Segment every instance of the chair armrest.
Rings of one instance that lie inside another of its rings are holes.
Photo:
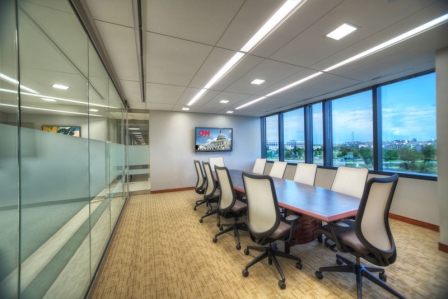
[[[336,221],[338,222],[333,222],[332,224],[339,227],[344,228],[346,228],[351,227],[349,225],[341,221]]]
[[[295,230],[301,227],[301,226],[298,222],[300,215],[296,214],[290,214],[292,215],[288,215],[285,219],[286,222],[290,224],[290,231],[288,239],[284,242],[290,242],[292,238],[293,234]]]

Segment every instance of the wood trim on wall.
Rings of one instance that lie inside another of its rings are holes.
[[[182,188],[168,189],[167,189],[151,191],[151,194],[165,193],[172,192],[182,191],[191,190],[195,190],[195,187],[186,187]]]
[[[448,253],[448,245],[446,245],[442,243],[439,242],[439,250],[443,252]]]
[[[389,217],[400,221],[418,226],[428,229],[438,232],[439,232],[439,226],[421,221],[403,216],[391,213],[389,213]]]

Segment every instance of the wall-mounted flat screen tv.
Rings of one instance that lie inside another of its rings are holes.
[[[195,127],[195,152],[203,152],[226,151],[232,151],[233,145],[233,128],[219,128],[199,127]]]

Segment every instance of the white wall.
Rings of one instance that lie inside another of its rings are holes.
[[[440,221],[440,243],[448,245],[448,83],[448,48],[444,48],[436,52],[436,73],[437,95],[437,144],[438,166],[438,192]]]
[[[260,156],[260,118],[238,116],[158,111],[150,111],[150,154],[151,182],[152,190],[162,190],[195,186],[197,178],[193,162],[194,160],[207,161],[212,156],[223,156],[227,167],[240,169],[248,171],[252,169],[255,158]],[[233,151],[218,153],[195,153],[195,127],[224,127],[233,128]]]

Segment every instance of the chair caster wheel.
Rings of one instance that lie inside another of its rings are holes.
[[[211,240],[215,243],[217,243],[217,238],[215,237]]]
[[[219,226],[219,230],[222,231],[223,230],[223,226]]]
[[[217,225],[217,227],[220,227],[220,222],[218,222]]]
[[[383,281],[384,282],[388,281],[387,280],[387,275],[384,273],[379,273],[379,279]]]
[[[236,247],[237,250],[240,250],[241,249],[241,245],[239,244],[237,244]]]
[[[249,255],[249,250],[246,248],[244,251],[245,256],[246,255]]]
[[[196,211],[196,205],[194,208],[194,211]]]
[[[297,267],[300,271],[301,270],[303,266],[302,266],[301,262],[297,262],[296,265],[296,269]]]
[[[340,259],[338,258],[337,257],[336,262],[338,265],[342,265],[343,263],[344,262]]]
[[[243,269],[242,274],[245,278],[246,277],[250,274],[249,273],[247,270],[248,269]]]
[[[200,219],[199,222],[202,223],[203,223],[203,219]]]
[[[323,276],[321,271],[316,271],[315,274],[316,276],[319,280],[323,279]]]
[[[282,288],[282,290],[286,288],[286,285],[284,281],[282,280],[281,279],[278,283],[278,284],[280,288],[281,290]]]

